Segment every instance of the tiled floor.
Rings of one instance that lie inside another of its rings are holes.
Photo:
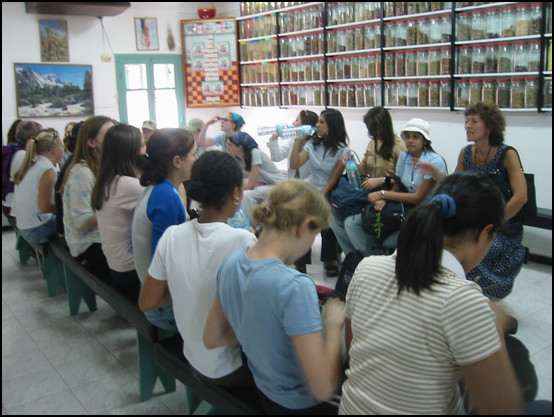
[[[67,298],[61,289],[54,298],[47,298],[45,282],[35,261],[31,260],[27,266],[20,266],[15,248],[15,234],[5,230],[2,234],[2,414],[186,414],[186,402],[183,385],[178,383],[176,393],[165,394],[159,382],[153,399],[140,403],[138,395],[138,374],[136,360],[135,331],[99,299],[97,312],[83,312],[74,317],[69,316]],[[552,399],[552,267],[538,264],[525,265],[516,282],[514,292],[505,300],[519,320],[518,336],[529,349],[540,380],[538,399]],[[313,252],[314,265],[308,265],[308,271],[317,283],[334,286],[335,279],[324,278],[321,263],[317,261],[321,243],[317,239]]]

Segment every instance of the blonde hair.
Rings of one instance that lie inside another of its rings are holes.
[[[311,184],[304,180],[298,179],[288,179],[279,183],[273,187],[265,201],[254,208],[252,215],[255,221],[267,228],[274,228],[280,231],[285,231],[308,220],[308,225],[311,230],[319,230],[329,228],[332,216],[330,205],[323,195]]]
[[[25,157],[21,166],[14,175],[14,180],[15,184],[19,184],[29,170],[38,160],[38,155],[42,155],[48,152],[52,147],[56,145],[56,138],[60,141],[62,140],[57,131],[51,128],[40,131],[35,139],[28,140]]]

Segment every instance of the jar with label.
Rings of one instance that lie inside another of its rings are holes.
[[[458,17],[457,28],[457,41],[464,41],[471,40],[471,13],[460,13]]]
[[[506,109],[511,107],[511,88],[509,80],[505,79],[499,79],[497,82],[496,102],[498,107]]]
[[[427,81],[419,81],[418,84],[418,106],[421,107],[428,107],[429,105],[429,82]]]
[[[439,49],[430,49],[428,53],[428,74],[431,75],[439,75],[440,73],[440,67],[441,55]]]
[[[472,50],[471,46],[460,46],[458,54],[458,72],[461,74],[470,74],[472,69],[472,64],[473,60],[472,55],[473,50]]]
[[[332,106],[338,106],[339,104],[339,96],[338,91],[339,93],[338,86],[336,85],[332,85],[334,86],[329,87],[329,105]]]
[[[346,85],[347,93],[347,106],[350,107],[356,107],[356,90],[354,85],[348,85],[347,87]]]
[[[408,81],[407,84],[407,94],[408,106],[413,107],[417,107],[418,105],[418,89],[417,82],[415,81]]]
[[[496,8],[492,8],[486,12],[486,39],[494,39],[499,38],[502,32],[502,22],[501,17],[500,10]]]
[[[502,12],[502,37],[512,37],[516,36],[516,10],[515,6],[508,6],[510,7],[503,8],[501,12]]]
[[[412,20],[408,20],[406,21],[407,25],[407,45],[416,45],[417,43],[417,28],[416,21],[417,20],[413,19]]]
[[[429,83],[429,106],[432,107],[440,107],[440,80],[430,80]]]
[[[450,107],[451,105],[450,100],[451,102],[451,85],[450,81],[445,80],[441,80],[443,81],[440,81],[440,106],[443,107]]]
[[[397,90],[397,105],[400,106],[407,106],[407,84],[405,83],[398,83]]]
[[[480,101],[486,102],[490,102],[495,103],[496,101],[496,83],[492,80],[484,80],[483,82],[482,93],[482,100]]]
[[[395,53],[395,75],[398,76],[405,76],[406,62],[406,58],[405,53],[404,51],[400,51]]]
[[[511,108],[524,108],[525,98],[525,85],[523,79],[513,79],[511,83]]]
[[[327,64],[327,78],[333,80],[337,79],[337,59],[333,58],[335,59],[328,59]]]
[[[540,66],[540,41],[536,40],[538,41],[530,41],[529,44],[529,54],[528,71],[537,71],[538,73]]]
[[[338,93],[339,97],[339,104],[337,104],[341,107],[347,107],[348,97],[347,85],[342,85],[340,86],[339,87]]]
[[[385,89],[386,95],[385,93],[386,105],[391,106],[397,106],[397,84],[398,83],[390,81],[386,83]]]
[[[407,22],[405,21],[401,21],[396,24],[395,35],[395,46],[406,46],[407,42]]]
[[[552,108],[552,78],[550,78],[544,80],[544,98],[543,107],[546,108]]]
[[[324,90],[322,85],[314,85],[313,102],[314,105],[318,106],[323,104],[324,102]]]
[[[429,66],[428,61],[428,52],[425,50],[419,50],[417,53],[417,74],[418,76],[422,76],[429,75],[428,66]]]
[[[438,43],[442,42],[442,33],[441,31],[442,27],[441,22],[439,18],[429,19],[430,30],[429,28],[429,43]]]
[[[313,70],[312,68],[313,75],[313,79],[316,80],[322,80],[322,78],[323,68],[324,64],[322,60],[315,60],[313,63]]]
[[[466,107],[469,103],[469,81],[467,80],[459,80],[456,85],[456,106],[459,107]]]
[[[485,49],[482,45],[478,45],[473,48],[472,55],[473,53],[472,60],[472,74],[480,74],[484,73],[485,69]]]
[[[440,51],[441,58],[440,67],[440,74],[443,75],[449,75],[450,73],[451,59],[451,53],[450,48],[441,48]]]
[[[497,45],[493,44],[487,44],[485,50],[485,66],[484,73],[496,73],[498,69],[498,49]]]
[[[524,42],[516,42],[514,50],[514,67],[513,72],[528,72],[529,54],[529,46]]]
[[[516,25],[515,36],[528,36],[530,33],[531,16],[530,15],[530,7],[526,4],[524,4],[516,7],[517,11],[516,16]]]
[[[446,43],[447,43],[451,42],[452,36],[452,25],[450,16],[446,15],[440,18],[441,26],[441,42]]]
[[[412,50],[408,51],[406,51],[406,70],[405,72],[406,76],[416,76],[417,74],[417,55],[416,51]]]
[[[375,26],[368,26],[364,28],[364,49],[372,49],[377,47],[375,41]]]
[[[538,78],[530,78],[525,80],[525,108],[538,108]]]
[[[429,30],[429,24],[428,19],[423,18],[419,18],[418,20],[417,18],[417,45],[428,44],[429,42],[430,35]]]
[[[469,81],[469,104],[472,105],[479,103],[482,99],[482,82],[477,79],[473,79]]]
[[[499,51],[498,68],[498,73],[508,73],[512,72],[513,68],[513,48],[511,44],[507,43],[498,44]]]
[[[485,18],[486,16],[483,10],[480,10],[472,12],[471,17],[471,40],[479,40],[485,38],[486,21]]]

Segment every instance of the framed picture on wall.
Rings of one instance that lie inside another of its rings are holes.
[[[136,47],[138,51],[148,50],[150,51],[155,50],[159,50],[159,40],[157,24],[157,18],[144,18],[135,18]]]
[[[63,20],[39,20],[40,48],[42,62],[69,62],[68,32],[67,27],[67,21]]]
[[[72,116],[90,116],[94,114],[92,75],[92,65],[52,64],[40,64],[14,63],[16,86],[17,116],[20,118],[55,117]]]

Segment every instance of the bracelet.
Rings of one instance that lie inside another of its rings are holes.
[[[385,190],[381,190],[381,199],[384,200],[385,200]]]

